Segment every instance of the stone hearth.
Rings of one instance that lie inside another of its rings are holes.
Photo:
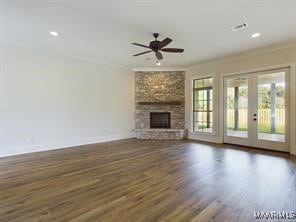
[[[184,136],[185,114],[185,71],[154,71],[152,72],[135,72],[135,90],[136,112],[135,129],[136,137],[140,139],[182,139]],[[150,129],[150,112],[169,112],[171,121],[170,123],[171,129]]]
[[[135,134],[137,139],[183,139],[185,135],[185,130],[179,129],[135,129]]]

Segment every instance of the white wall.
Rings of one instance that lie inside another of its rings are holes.
[[[78,145],[131,137],[134,126],[134,74],[130,69],[75,59],[31,49],[1,43],[0,48],[1,52],[0,67],[0,156],[4,156]]]
[[[255,71],[278,67],[290,65],[291,67],[291,102],[290,100],[291,116],[290,118],[291,122],[291,153],[296,154],[296,144],[295,140],[296,136],[296,129],[295,131],[296,120],[295,116],[296,104],[295,88],[296,82],[295,72],[296,62],[296,44],[291,44],[276,48],[272,48],[231,57],[223,59],[219,59],[206,62],[193,66],[187,67],[186,78],[186,119],[187,127],[190,128],[191,123],[190,118],[191,120],[191,80],[194,78],[210,76],[214,76],[214,90],[216,90],[214,97],[214,107],[215,111],[214,116],[215,120],[214,129],[214,135],[206,135],[193,132],[189,132],[189,138],[193,139],[209,141],[220,143],[223,143],[223,91],[222,83],[223,75],[232,74],[236,74],[246,72]]]

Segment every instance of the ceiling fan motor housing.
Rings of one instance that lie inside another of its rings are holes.
[[[154,41],[151,41],[149,45],[150,48],[155,52],[159,50],[159,47],[160,41],[156,41],[158,40]]]

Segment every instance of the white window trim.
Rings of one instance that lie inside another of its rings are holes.
[[[217,132],[216,127],[217,123],[216,122],[216,110],[217,106],[215,105],[216,101],[216,97],[215,99],[216,93],[216,75],[214,74],[198,74],[196,75],[192,75],[190,79],[190,124],[189,122],[190,125],[189,130],[190,128],[190,133],[201,135],[203,135],[216,136]],[[195,131],[193,129],[193,120],[194,122],[193,115],[193,84],[194,80],[204,79],[206,78],[213,78],[213,101],[212,99],[213,107],[213,114],[212,125],[212,131],[211,133],[207,132]]]

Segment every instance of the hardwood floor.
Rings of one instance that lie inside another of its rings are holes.
[[[216,145],[191,141],[158,141],[130,139],[112,142],[17,156],[0,159],[0,222],[69,221],[73,222],[92,221],[113,221],[117,222],[130,221],[152,221],[185,221],[216,221],[220,222],[227,221],[255,221],[254,211],[291,210],[296,210],[296,161],[287,154],[238,147],[227,145]]]

